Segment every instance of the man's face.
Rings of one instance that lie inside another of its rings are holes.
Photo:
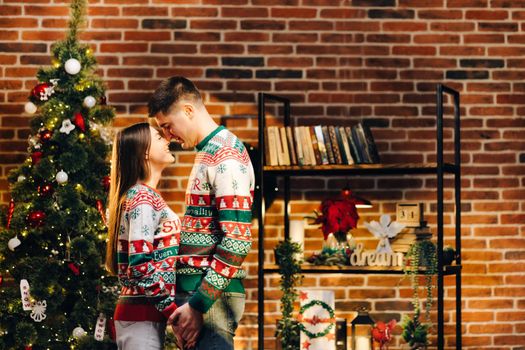
[[[192,108],[189,108],[187,103],[183,102],[179,102],[174,106],[173,106],[167,115],[160,112],[155,116],[158,126],[163,130],[164,135],[167,139],[181,144],[182,148],[187,149],[192,148],[196,146],[195,139],[195,135],[194,126],[191,119]]]

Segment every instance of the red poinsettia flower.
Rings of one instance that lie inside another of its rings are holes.
[[[342,233],[346,234],[351,229],[356,227],[359,216],[356,209],[355,202],[348,198],[338,198],[336,199],[327,199],[322,202],[319,209],[321,213],[314,222],[320,224],[323,234],[325,241],[330,233]]]
[[[384,345],[390,342],[392,338],[392,333],[397,323],[395,319],[393,319],[387,324],[381,321],[376,322],[375,326],[372,330],[372,334],[374,341],[378,342],[380,345]]]

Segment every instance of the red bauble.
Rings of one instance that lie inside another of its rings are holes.
[[[26,345],[24,349],[27,350],[32,350],[32,346],[30,345]]]
[[[44,142],[46,142],[50,140],[53,134],[52,131],[45,129],[47,130],[43,130],[40,134],[40,139]]]
[[[103,187],[106,192],[109,191],[110,187],[110,184],[111,180],[109,176],[104,176],[101,182],[102,182]]]
[[[31,154],[32,163],[35,165],[39,163],[43,155],[44,154],[40,151],[36,151]]]
[[[3,277],[4,276],[0,275],[0,287],[2,285],[3,281]]]
[[[85,132],[85,122],[83,117],[81,113],[78,112],[74,115],[73,119],[73,123],[83,132]]]
[[[43,196],[48,196],[54,193],[54,189],[51,184],[47,184],[45,185],[39,186],[38,189],[39,194]]]
[[[54,93],[54,88],[53,84],[49,83],[38,83],[33,89],[31,93],[33,97],[34,97],[41,101],[47,101],[50,96]]]
[[[37,210],[30,213],[29,212],[28,219],[31,226],[36,227],[42,226],[46,217],[46,213],[40,210]]]

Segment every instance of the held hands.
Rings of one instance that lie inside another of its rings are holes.
[[[194,309],[187,303],[186,303],[174,311],[167,321],[171,325],[177,340],[178,345],[180,345],[181,349],[190,349],[195,346],[203,324],[203,317],[202,313]]]

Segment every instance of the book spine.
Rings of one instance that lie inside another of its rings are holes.
[[[298,164],[294,141],[293,133],[292,132],[292,128],[288,125],[285,130],[286,130],[286,137],[287,139],[290,156],[290,161],[291,165],[296,165]]]
[[[363,151],[364,158],[366,161],[366,163],[373,163],[373,161],[371,155],[369,151],[369,147],[365,136],[363,128],[362,123],[358,123],[356,126],[357,132],[359,139],[359,143],[360,141]]]
[[[369,151],[373,163],[380,163],[380,157],[371,131],[369,127],[366,123],[363,123],[362,126]]]
[[[277,156],[278,161],[278,165],[284,165],[283,152],[280,136],[278,127],[276,126],[272,126],[270,132],[274,135],[273,139],[274,139]]]
[[[355,144],[356,149],[357,149],[358,158],[360,159],[360,163],[367,163],[365,154],[364,153],[363,145],[359,137],[356,125],[354,125],[351,130],[352,132],[352,140]]]
[[[314,126],[309,126],[308,129],[313,148],[316,166],[317,165],[323,164],[320,152],[317,138],[315,133]]]
[[[269,158],[269,165],[271,166],[275,166],[279,164],[278,161],[277,148],[276,144],[275,135],[273,132],[272,127],[267,127],[266,130],[268,137]]]
[[[323,126],[319,125],[314,127],[316,137],[318,142],[318,146],[321,157],[321,164],[325,165],[329,164],[329,161],[326,147],[322,130],[322,127]]]
[[[363,162],[359,156],[359,154],[358,149],[352,134],[352,128],[350,127],[345,127],[345,129],[347,136],[348,141],[350,146],[350,150],[355,163],[358,164]]]
[[[305,160],[304,155],[303,146],[300,127],[296,126],[297,127],[293,127],[294,136],[296,149],[297,153],[297,159],[298,165],[305,165]]]
[[[282,165],[290,165],[290,155],[288,147],[288,144],[285,127],[281,127],[277,130],[279,130],[280,138],[282,147],[284,164]]]
[[[303,141],[304,148],[303,146],[303,151],[305,151],[305,157],[307,160],[307,165],[315,165],[315,157],[313,153],[313,147],[310,136],[308,128],[309,127],[303,126],[301,128],[302,131]]]
[[[342,139],[340,132],[340,127],[336,126],[334,128],[338,145],[338,147],[340,151],[342,162],[342,164],[349,164],[344,149],[344,147]]]
[[[322,126],[322,131],[325,144],[329,161],[329,164],[336,164],[335,160],[332,146],[329,135],[328,127],[326,126]]]
[[[330,140],[331,142],[335,160],[336,165],[337,164],[342,164],[342,159],[338,144],[334,126],[329,126],[328,128]]]
[[[355,163],[351,153],[347,135],[344,127],[341,126],[339,129],[341,138],[342,139],[343,147],[347,160],[347,164],[351,165]]]

